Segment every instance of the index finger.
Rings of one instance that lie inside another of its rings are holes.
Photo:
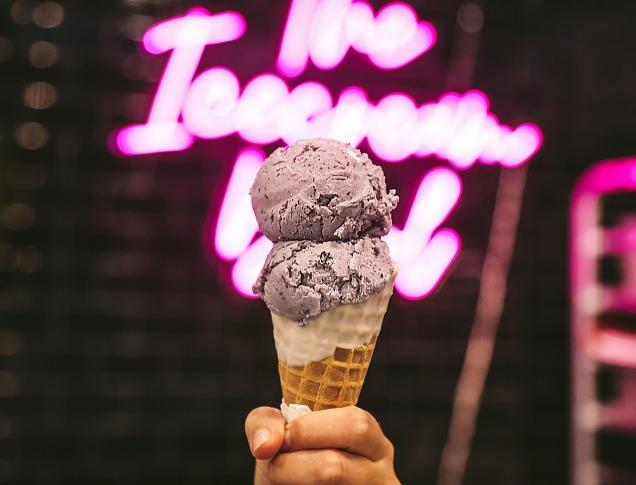
[[[333,448],[345,450],[352,453],[363,456],[373,461],[380,460],[392,452],[392,445],[382,432],[378,423],[372,415],[357,407],[350,406],[346,407],[312,412],[294,420],[288,425],[285,437],[284,451]]]

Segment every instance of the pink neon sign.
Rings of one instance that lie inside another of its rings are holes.
[[[480,91],[444,94],[439,100],[419,105],[405,93],[394,92],[373,103],[362,88],[354,85],[334,96],[321,82],[305,81],[292,88],[279,76],[273,73],[260,74],[242,85],[234,71],[217,65],[196,74],[205,46],[240,39],[247,23],[237,11],[212,14],[198,7],[183,15],[163,21],[148,29],[143,38],[143,46],[150,54],[170,53],[146,122],[124,127],[116,135],[117,149],[127,156],[185,150],[197,139],[215,139],[234,134],[255,145],[263,145],[282,140],[288,145],[301,138],[323,136],[346,141],[356,146],[366,139],[372,151],[385,162],[398,163],[410,157],[437,157],[464,171],[477,163],[515,167],[528,161],[542,145],[540,129],[529,122],[514,128],[504,125],[489,110],[489,99]],[[310,59],[319,69],[335,69],[350,48],[368,56],[370,62],[380,69],[397,69],[427,52],[436,42],[435,27],[417,17],[410,5],[398,2],[383,7],[375,14],[367,2],[346,0],[292,0],[276,66],[282,74],[291,77],[302,73]],[[451,169],[439,168],[428,173],[421,182],[403,230],[394,226],[386,239],[401,270],[395,288],[408,299],[423,298],[433,290],[459,252],[461,238],[452,230],[438,228],[452,211],[461,195],[461,180]],[[242,151],[237,158],[214,229],[206,238],[221,259],[233,262],[232,281],[239,293],[253,298],[250,287],[271,245],[263,236],[254,240],[257,230],[247,191],[265,155],[255,147]]]
[[[620,330],[599,327],[597,323],[599,315],[606,311],[618,311],[622,313],[632,313],[636,307],[636,293],[629,258],[634,252],[636,233],[633,217],[624,219],[621,224],[611,228],[605,228],[598,224],[602,197],[611,194],[636,191],[636,158],[601,161],[586,171],[577,183],[572,197],[570,247],[570,273],[572,313],[572,348],[579,351],[583,350],[598,359],[618,365],[636,365],[636,337]],[[598,258],[605,254],[614,254],[621,258],[623,278],[621,285],[616,287],[604,286],[598,280]],[[577,359],[577,352],[572,354]]]
[[[193,137],[178,120],[190,87],[191,81],[206,45],[232,41],[242,36],[245,30],[245,21],[240,14],[232,12],[210,15],[205,9],[195,8],[186,15],[167,20],[152,27],[144,34],[143,41],[144,47],[149,53],[156,54],[172,51],[154,99],[146,124],[130,126],[120,131],[117,137],[117,144],[122,153],[130,155],[136,154],[183,150],[192,145]]]
[[[346,0],[292,0],[289,14],[277,61],[278,71],[289,77],[295,77],[305,70],[309,58],[321,69],[333,69],[340,63],[350,48],[367,55],[373,64],[382,69],[396,69],[412,61],[430,49],[436,43],[436,31],[430,23],[418,20],[411,6],[405,3],[397,2],[386,5],[374,16],[372,7],[367,2]]]
[[[401,161],[411,156],[424,157],[433,155],[447,160],[457,168],[465,169],[477,162],[513,167],[524,163],[538,150],[542,141],[540,129],[533,124],[523,124],[514,129],[500,123],[495,115],[489,113],[489,102],[486,95],[478,91],[470,91],[464,94],[449,93],[436,102],[419,106],[404,93],[391,93],[374,105],[361,87],[352,87],[343,91],[335,103],[326,87],[318,82],[305,82],[290,90],[284,80],[274,74],[262,74],[249,81],[241,91],[240,82],[232,71],[223,67],[210,68],[193,78],[205,46],[237,39],[245,31],[245,23],[240,14],[231,11],[210,16],[204,9],[194,9],[185,15],[162,22],[147,31],[143,39],[145,48],[153,54],[172,50],[146,123],[123,128],[117,135],[117,147],[126,156],[188,149],[195,137],[214,140],[237,132],[246,141],[257,144],[268,144],[281,139],[289,144],[300,138],[325,136],[349,142],[357,146],[365,137],[376,155],[389,162]],[[400,4],[391,4],[378,14],[378,21],[391,23],[384,17],[401,16],[407,7]],[[334,7],[343,2],[324,2],[320,8]],[[395,48],[383,52],[401,56],[398,44]]]

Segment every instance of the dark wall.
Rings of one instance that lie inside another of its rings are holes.
[[[160,19],[182,12],[195,2],[63,2],[66,17],[59,27],[43,30],[28,19],[38,1],[0,3],[0,157],[0,480],[9,483],[249,483],[252,464],[243,433],[243,418],[255,405],[277,405],[280,398],[268,312],[261,302],[244,300],[229,290],[229,265],[207,255],[201,241],[208,210],[215,215],[237,151],[247,144],[237,137],[198,143],[186,153],[127,159],[112,156],[106,146],[113,129],[145,117],[163,60],[143,53],[133,39],[148,15]],[[630,0],[613,2],[525,0],[484,2],[485,20],[472,86],[489,94],[493,112],[510,125],[532,120],[542,128],[546,142],[530,166],[505,308],[465,483],[562,484],[567,480],[568,440],[568,331],[566,245],[568,197],[576,177],[594,161],[636,153],[635,8]],[[396,468],[404,483],[432,483],[448,427],[452,398],[474,312],[500,169],[480,166],[463,173],[465,196],[449,222],[464,238],[464,252],[452,276],[435,296],[416,302],[393,298],[360,405],[375,414],[396,446]],[[380,73],[353,54],[333,73],[310,68],[300,80],[320,79],[336,92],[352,83],[362,85],[374,100],[394,90],[408,91],[419,103],[434,100],[450,89],[447,76],[456,37],[455,18],[460,1],[413,2],[420,16],[434,23],[440,36],[434,50],[398,73]],[[244,80],[272,69],[288,2],[200,2],[210,10],[235,9],[245,14],[249,27],[244,39],[207,53],[201,66],[228,65]],[[409,200],[415,178],[444,161],[415,159],[385,167],[388,183]],[[48,81],[57,89],[57,102],[46,110],[25,107],[22,92],[31,81]],[[44,39],[59,46],[59,61],[45,69],[28,63],[33,42]],[[31,121],[41,122],[49,136],[43,144],[41,131],[21,124]],[[403,223],[403,207],[397,211],[396,222]]]

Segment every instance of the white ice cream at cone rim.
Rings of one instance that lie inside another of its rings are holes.
[[[296,419],[299,417],[303,416],[312,412],[312,411],[308,406],[300,404],[286,404],[282,399],[280,407],[281,413],[287,424]]]
[[[298,322],[272,311],[273,330],[278,360],[292,366],[300,366],[319,361],[332,355],[337,348],[348,349],[355,349],[368,343],[375,335],[379,334],[388,302],[392,292],[393,282],[397,274],[397,269],[394,265],[391,277],[384,291],[374,295],[364,302],[353,304],[340,305],[309,320],[306,325],[298,325]]]
[[[273,329],[280,370],[280,363],[302,369],[309,364],[324,361],[345,349],[351,350],[369,347],[369,343],[375,341],[381,329],[383,318],[393,291],[393,284],[398,270],[394,265],[390,280],[380,293],[374,295],[363,303],[340,305],[308,321],[306,325],[301,326],[295,321],[272,312]],[[288,403],[283,399],[280,407],[282,415],[287,423],[313,411],[310,407],[296,402]],[[286,379],[281,382],[284,391],[287,386]],[[330,385],[321,379],[321,385]],[[365,381],[363,376],[359,386]],[[357,399],[347,404],[355,404]]]

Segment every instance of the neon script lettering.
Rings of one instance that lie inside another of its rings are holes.
[[[196,74],[205,46],[238,40],[246,30],[245,20],[237,11],[214,14],[197,7],[182,16],[172,18],[148,28],[143,38],[144,49],[151,54],[170,53],[146,122],[121,128],[116,135],[117,150],[127,156],[186,150],[197,139],[214,139],[236,134],[256,146],[282,140],[289,144],[301,138],[324,136],[349,142],[356,147],[366,138],[372,151],[386,162],[398,163],[408,158],[434,156],[446,160],[457,169],[466,169],[477,163],[516,167],[528,161],[542,145],[542,134],[537,126],[526,122],[513,129],[503,124],[489,110],[489,99],[480,91],[444,94],[438,101],[419,105],[405,93],[394,92],[373,103],[362,88],[355,86],[345,89],[335,98],[322,83],[307,81],[291,89],[281,77],[273,73],[260,74],[242,86],[235,73],[227,67],[213,67]],[[305,70],[309,60],[320,69],[334,69],[351,49],[366,55],[372,64],[383,70],[396,69],[416,59],[434,46],[437,32],[431,24],[418,19],[411,6],[396,1],[375,12],[366,1],[337,0],[292,0],[276,66],[283,75],[294,78]],[[395,288],[408,299],[418,299],[430,294],[458,254],[461,243],[459,236],[450,229],[438,229],[454,208],[461,195],[461,180],[455,172],[444,167],[431,170],[421,181],[404,228],[393,227],[385,238],[400,269]],[[241,294],[252,298],[251,286],[272,244],[262,236],[255,239],[258,229],[250,204],[248,189],[265,156],[259,148],[244,149],[237,158],[216,223],[205,239],[221,259],[233,262],[232,283]]]
[[[206,70],[193,79],[205,46],[238,39],[245,31],[245,23],[241,15],[232,11],[210,16],[204,9],[195,9],[184,16],[168,20],[150,28],[142,38],[147,51],[156,54],[172,50],[146,123],[123,128],[117,135],[117,145],[122,154],[131,155],[183,150],[192,145],[194,138],[213,139],[237,133],[246,141],[257,144],[267,144],[282,139],[288,144],[303,137],[325,136],[349,142],[357,147],[366,136],[373,153],[389,162],[398,162],[411,156],[424,157],[434,155],[447,160],[457,168],[465,169],[480,161],[485,164],[499,163],[508,167],[518,166],[530,158],[541,146],[541,131],[533,124],[522,124],[514,130],[502,124],[489,111],[489,102],[486,95],[478,91],[471,91],[462,95],[451,93],[442,97],[439,102],[417,106],[410,97],[402,93],[389,94],[376,105],[369,103],[365,91],[358,87],[345,88],[334,105],[330,92],[318,82],[305,82],[290,91],[284,81],[274,74],[259,75],[247,83],[242,91],[236,75],[230,69],[217,67]],[[400,15],[393,7],[407,8],[398,4],[384,11],[384,15]],[[389,52],[398,53],[400,48],[397,44]]]
[[[277,61],[278,71],[289,77],[295,77],[303,72],[310,57],[315,65],[326,70],[335,68],[343,59],[350,47],[368,56],[370,61],[379,68],[389,70],[398,68],[410,62],[430,49],[436,43],[436,31],[430,23],[418,20],[414,11],[408,4],[397,2],[386,5],[374,16],[372,7],[365,2],[358,1],[354,3],[349,0],[292,0],[291,6]]]

